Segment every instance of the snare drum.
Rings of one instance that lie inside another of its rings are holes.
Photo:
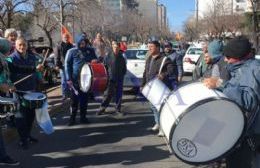
[[[3,118],[5,118],[9,116],[13,116],[19,109],[19,103],[17,95],[14,93],[13,92],[13,96],[12,98],[8,97],[1,97],[0,95],[0,119]]]
[[[23,106],[28,108],[33,109],[41,108],[46,100],[47,100],[47,98],[45,94],[37,92],[30,92],[25,94],[24,94],[22,98],[22,104]]]
[[[165,135],[170,146],[178,158],[190,164],[202,164],[215,161],[223,157],[236,146],[245,129],[245,118],[242,111],[238,105],[230,100],[222,93],[216,90],[209,89],[201,83],[193,83],[184,86],[173,92],[165,100],[160,110],[160,126]]]
[[[142,90],[142,94],[155,106],[158,112],[164,100],[170,93],[170,91],[166,85],[160,80],[156,78],[147,83]]]
[[[104,64],[98,63],[93,63],[89,64],[84,64],[81,69],[80,72],[80,79],[79,77],[80,88],[83,92],[87,92],[90,90],[94,92],[104,92],[107,86],[108,79],[108,75],[105,67]]]

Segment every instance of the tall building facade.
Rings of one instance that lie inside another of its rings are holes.
[[[136,0],[138,4],[138,9],[139,13],[143,16],[141,17],[147,18],[147,19],[151,24],[149,25],[153,25],[157,26],[158,21],[158,17],[156,16],[158,16],[157,12],[158,0]]]
[[[100,4],[104,9],[105,10],[106,10],[112,14],[118,16],[120,16],[123,6],[123,4],[122,0],[98,0]]]
[[[161,5],[158,5],[157,11],[158,17],[158,26],[159,30],[165,30],[167,27],[167,15],[166,8],[163,4],[159,4]]]

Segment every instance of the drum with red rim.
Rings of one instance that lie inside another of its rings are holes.
[[[80,88],[83,92],[89,92],[87,91],[98,92],[104,92],[107,86],[108,79],[108,75],[105,67],[104,64],[100,63],[92,63],[90,64],[86,63],[81,67],[79,80]]]

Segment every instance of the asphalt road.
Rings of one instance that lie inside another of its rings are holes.
[[[78,124],[71,127],[67,126],[69,118],[69,100],[62,103],[59,88],[55,88],[48,89],[48,96],[50,112],[55,130],[54,134],[48,135],[44,134],[36,124],[33,135],[39,139],[39,143],[35,144],[31,144],[28,150],[19,149],[17,136],[15,130],[12,128],[9,134],[12,138],[7,139],[7,152],[22,163],[17,167],[30,168],[74,168],[89,167],[94,168],[98,167],[103,168],[120,168],[124,167],[137,168],[191,168],[196,166],[188,165],[177,159],[174,155],[170,154],[164,139],[157,136],[150,130],[153,125],[153,117],[147,104],[142,97],[132,95],[126,92],[123,98],[123,102],[122,111],[127,114],[122,117],[116,117],[111,114],[114,110],[113,104],[108,108],[106,116],[96,116],[95,114],[98,109],[100,103],[100,99],[89,103],[88,112],[87,116],[91,123],[86,125]],[[185,77],[186,82],[190,79]]]

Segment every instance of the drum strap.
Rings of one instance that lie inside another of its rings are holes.
[[[168,57],[164,57],[161,64],[158,75],[160,75],[164,64],[167,58]]]

